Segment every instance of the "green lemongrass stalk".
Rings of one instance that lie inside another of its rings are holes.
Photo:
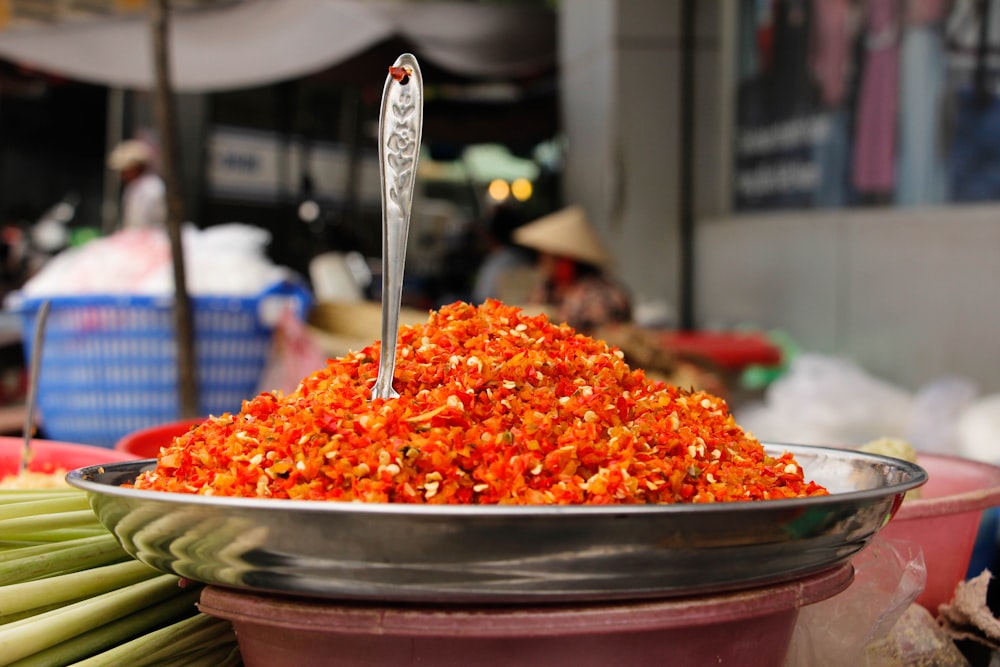
[[[69,487],[64,488],[42,489],[4,489],[0,490],[0,505],[15,503],[27,502],[52,499],[75,495],[86,496],[85,492],[75,488]]]
[[[90,504],[85,494],[63,494],[52,498],[19,502],[0,505],[0,522],[21,517],[38,516],[83,510],[90,510]]]
[[[85,633],[44,650],[12,663],[9,667],[49,667],[53,665],[67,665],[95,656],[120,644],[154,630],[179,621],[198,613],[196,605],[200,595],[201,586],[185,589],[181,593],[140,611],[106,624],[100,625]]]
[[[151,600],[157,600],[179,591],[177,576],[164,574],[108,593],[0,627],[0,665],[10,663],[56,645],[90,630],[97,621],[104,623],[111,622],[149,606]]]
[[[87,526],[99,525],[95,515],[90,508],[73,511],[68,511],[49,514],[19,517],[0,520],[0,539],[15,539],[14,535],[26,535],[55,529],[76,528]]]
[[[234,639],[232,646],[224,645],[204,650],[186,654],[158,663],[156,667],[237,667],[243,664],[239,648]]]
[[[43,530],[33,529],[30,521],[25,522],[18,531],[10,530],[0,533],[0,541],[15,541],[39,543],[50,543],[109,534],[107,529],[96,521],[91,525],[84,525],[77,527],[69,527]],[[91,517],[95,516],[91,513]]]
[[[56,604],[48,605],[8,615],[0,616],[0,626],[12,623],[56,609],[63,607],[66,603],[58,603]]]
[[[162,660],[219,643],[221,637],[227,643],[231,643],[235,637],[229,622],[199,613],[195,615],[117,646],[85,660],[75,663],[73,667],[115,667],[119,665],[128,665],[132,667],[142,667],[146,665],[160,665]]]
[[[227,620],[217,618],[201,613],[181,621],[163,629],[163,635],[160,639],[161,647],[144,646],[150,652],[144,657],[138,658],[135,667],[160,667],[163,663],[186,656],[194,655],[215,647],[229,647],[236,644],[236,635],[231,623]],[[163,641],[171,636],[175,637],[174,641]]]
[[[94,547],[106,544],[119,544],[112,534],[106,532],[103,534],[90,537],[51,543],[47,542],[39,544],[30,544],[20,543],[23,545],[16,547],[12,546],[6,547],[0,543],[0,573],[7,567],[6,563],[24,558],[29,558],[51,554],[57,551],[82,547]]]
[[[0,587],[47,577],[51,577],[111,564],[129,558],[114,538],[110,541],[103,541],[54,550],[45,554],[35,555],[0,563]],[[0,613],[3,613],[3,603],[0,601]]]
[[[0,555],[8,554],[14,551],[30,547],[40,547],[44,546],[47,550],[58,548],[56,543],[46,541],[30,540],[19,540],[15,541],[9,540],[0,540]]]
[[[55,603],[72,601],[125,587],[158,576],[160,572],[138,561],[129,560],[121,563],[92,568],[77,572],[12,584],[0,588],[0,614],[5,615]]]

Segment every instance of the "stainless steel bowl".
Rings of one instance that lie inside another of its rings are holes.
[[[713,593],[791,580],[841,564],[864,547],[896,512],[906,491],[926,483],[927,473],[919,466],[895,459],[847,450],[803,446],[765,445],[769,453],[793,452],[808,477],[829,488],[831,495],[801,499],[688,505],[550,506],[446,506],[250,499],[142,491],[120,487],[156,461],[146,460],[87,467],[69,473],[68,482],[87,491],[96,514],[131,555],[155,568],[206,583],[252,590],[335,599],[448,603],[508,603],[633,599]]]

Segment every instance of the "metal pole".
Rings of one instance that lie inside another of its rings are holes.
[[[120,175],[106,167],[104,182],[101,214],[102,218],[102,230],[104,234],[110,234],[118,228],[121,217],[119,192],[121,188],[121,182]],[[124,138],[125,93],[123,89],[115,87],[109,89],[107,97],[106,147],[105,156]]]
[[[684,0],[681,4],[681,79],[680,120],[681,130],[679,194],[680,253],[680,328],[687,330],[692,329],[697,325],[694,299],[694,278],[695,274],[694,241],[695,214],[694,207],[694,150],[695,112],[694,108],[696,47],[695,43],[696,11],[696,0]]]
[[[198,417],[198,394],[193,322],[191,302],[187,291],[181,230],[185,215],[178,174],[176,119],[169,66],[169,0],[152,0],[150,13],[155,75],[155,88],[154,107],[161,147],[161,169],[166,188],[167,214],[167,228],[172,254],[175,289],[175,320],[178,351],[178,388],[182,418]]]

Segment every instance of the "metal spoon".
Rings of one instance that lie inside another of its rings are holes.
[[[36,315],[29,369],[29,376],[23,433],[24,441],[20,464],[20,471],[23,472],[27,470],[31,462],[33,454],[31,444],[34,433],[34,419],[42,357],[46,324],[51,305],[50,300],[45,300],[41,304]]]
[[[379,123],[379,160],[381,185],[383,236],[382,245],[382,306],[381,351],[379,370],[372,392],[372,398],[392,399],[399,396],[392,384],[394,374],[406,249],[423,122],[423,81],[417,61],[413,54],[401,54],[390,68],[384,87]]]

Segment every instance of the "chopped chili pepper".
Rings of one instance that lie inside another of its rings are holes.
[[[227,496],[409,503],[550,504],[698,503],[825,495],[827,490],[807,480],[791,455],[767,456],[760,442],[738,426],[721,397],[649,381],[641,370],[628,368],[618,348],[491,299],[479,307],[459,302],[431,313],[426,324],[400,328],[395,384],[400,398],[370,400],[380,353],[379,343],[337,359],[302,380],[297,390],[286,396],[266,392],[244,402],[240,413],[212,417],[163,448],[155,469],[139,475],[133,486],[140,489]]]
[[[399,67],[391,66],[388,68],[391,77],[402,85],[407,85],[413,73],[413,69],[407,66]]]

